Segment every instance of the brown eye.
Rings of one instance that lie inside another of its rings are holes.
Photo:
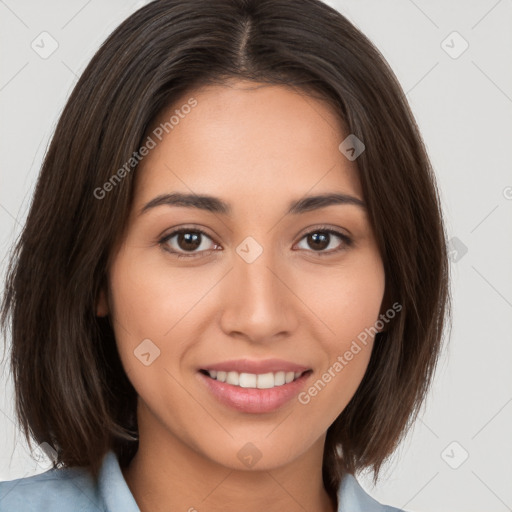
[[[179,248],[188,251],[192,251],[198,248],[201,244],[201,234],[188,232],[189,233],[179,233],[177,236],[177,244]]]
[[[329,246],[330,238],[330,234],[324,233],[315,233],[307,235],[308,245],[316,250],[322,250]]]
[[[214,249],[216,246],[208,235],[203,231],[196,228],[194,229],[188,229],[184,228],[179,230],[174,231],[160,240],[160,244],[168,251],[178,256],[176,257],[192,257],[198,255],[203,252]]]
[[[322,255],[332,254],[345,249],[352,245],[352,239],[346,235],[337,231],[330,229],[318,229],[315,231],[310,232],[303,236],[302,240],[306,240],[305,247],[304,245],[300,248],[315,252],[316,252]]]

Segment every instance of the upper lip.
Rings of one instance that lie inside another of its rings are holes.
[[[309,369],[308,367],[288,361],[279,359],[252,360],[248,359],[236,359],[238,360],[233,360],[221,362],[201,367],[202,370],[228,371],[235,371],[239,373],[247,373],[256,374],[273,373],[281,371],[290,372],[303,372]]]

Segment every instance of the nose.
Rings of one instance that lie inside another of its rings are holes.
[[[238,254],[234,254],[234,267],[223,284],[221,321],[221,327],[227,335],[242,338],[254,343],[266,343],[274,341],[280,337],[290,336],[298,325],[298,315],[297,306],[300,302],[287,282],[291,280],[290,273],[283,270],[283,266],[277,263],[270,250],[263,250],[260,256],[250,263]]]

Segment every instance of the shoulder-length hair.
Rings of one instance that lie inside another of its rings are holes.
[[[136,167],[126,169],[126,164],[143,143],[146,132],[162,110],[197,86],[225,83],[232,78],[288,86],[329,102],[348,131],[364,142],[365,150],[356,161],[370,220],[385,267],[385,304],[397,302],[403,307],[384,332],[377,334],[367,371],[353,398],[327,431],[323,467],[324,485],[333,494],[343,474],[371,468],[376,478],[383,462],[391,454],[416,417],[432,379],[450,309],[447,248],[439,195],[426,150],[402,89],[385,60],[373,44],[340,13],[318,0],[156,0],[134,13],[108,37],[80,77],[62,113],[41,169],[27,221],[12,254],[2,308],[2,328],[10,327],[12,338],[11,365],[15,388],[16,411],[27,441],[48,442],[57,452],[56,466],[88,466],[96,477],[104,452],[113,448],[123,466],[137,451],[136,393],[122,368],[109,318],[97,318],[94,304],[105,282],[109,258],[126,225],[131,204]],[[114,185],[110,180],[115,173],[123,175]]]

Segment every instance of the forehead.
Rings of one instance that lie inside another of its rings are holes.
[[[260,205],[281,200],[287,202],[290,196],[302,195],[308,192],[322,192],[333,190],[350,193],[362,198],[356,163],[348,161],[337,147],[348,134],[341,120],[326,101],[315,98],[296,88],[242,81],[231,81],[224,85],[210,85],[188,92],[160,114],[149,134],[156,141],[156,147],[139,163],[136,196],[142,201],[163,192],[175,191],[205,193],[228,198],[230,203],[253,201],[256,197]],[[158,128],[161,140],[153,135]]]

